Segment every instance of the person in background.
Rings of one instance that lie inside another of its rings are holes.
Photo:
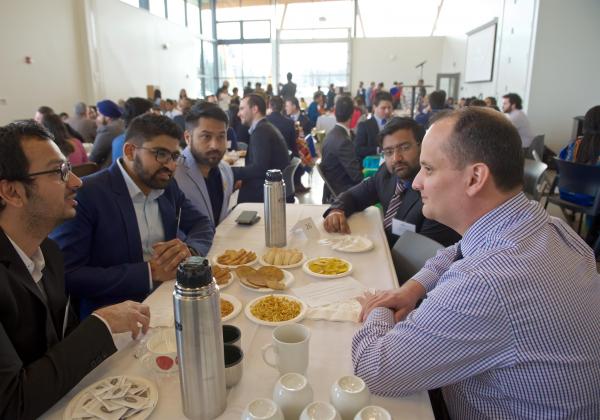
[[[162,100],[162,94],[160,90],[161,89],[155,89],[154,92],[152,101],[153,103],[153,105],[158,106],[160,110],[160,108]]]
[[[397,289],[365,295],[361,299],[363,324],[352,340],[352,360],[355,374],[365,381],[371,393],[398,398],[420,391],[441,388],[451,419],[567,419],[596,420],[600,418],[600,321],[600,279],[592,250],[565,222],[548,214],[536,201],[528,200],[523,192],[523,151],[520,137],[514,126],[500,113],[484,107],[469,107],[438,116],[425,135],[420,154],[421,169],[411,186],[421,193],[424,216],[444,224],[463,235],[457,244],[438,251],[413,278]]]
[[[325,112],[325,97],[323,93],[318,91],[313,94],[313,101],[308,107],[307,111],[307,115],[313,127],[316,126],[317,120],[319,116]]]
[[[55,114],[54,110],[50,107],[46,106],[40,106],[37,110],[34,116],[33,120],[40,124],[42,123],[42,119],[44,116],[51,115]],[[81,142],[84,142],[84,138],[79,132],[74,129],[67,123],[64,123],[70,137],[78,138]]]
[[[194,102],[186,96],[186,97],[180,99],[178,104],[181,114],[173,117],[173,121],[179,126],[183,133],[185,129],[185,117],[191,108],[193,106]],[[182,143],[184,144],[184,139],[182,139]],[[214,102],[216,104],[216,97]]]
[[[521,138],[523,148],[528,148],[533,140],[534,136],[528,117],[522,109],[522,98],[517,94],[513,93],[509,93],[503,96],[503,111],[507,117],[515,126]]]
[[[488,107],[485,101],[480,99],[475,99],[470,102],[469,106],[473,106]]]
[[[163,115],[164,115],[172,119],[174,119],[176,115],[181,115],[181,111],[179,111],[176,107],[175,101],[171,99],[167,99],[164,101],[162,101],[161,105],[165,104],[164,105],[164,110]],[[125,103],[126,107],[127,103]]]
[[[364,87],[364,83],[365,82],[361,81],[359,83],[358,89],[357,87],[356,97],[361,97],[364,104],[366,94],[366,90]]]
[[[188,96],[186,91],[187,90],[182,88],[179,93],[179,100],[181,100],[185,98],[188,98]]]
[[[428,98],[428,106],[425,108],[423,113],[418,114],[414,119],[426,129],[429,127],[429,122],[432,117],[437,113],[445,109],[446,97],[446,92],[443,90],[438,90],[431,92]]]
[[[300,110],[304,112],[305,111],[307,110],[308,106],[304,98],[302,97],[301,97],[299,102],[300,108]]]
[[[96,133],[97,128],[94,120],[87,117],[87,105],[83,102],[78,102],[74,108],[74,112],[73,116],[69,118],[67,122],[71,127],[82,135],[84,142],[92,143],[95,139]]]
[[[266,100],[268,100],[275,95],[274,94],[272,83],[271,85],[270,82],[267,86],[265,93],[266,97]]]
[[[295,98],[296,92],[296,88],[297,88],[296,84],[292,82],[292,78],[293,76],[291,72],[288,72],[286,76],[287,80],[287,82],[282,88],[280,92],[281,97],[285,100],[292,99],[290,98]]]
[[[65,112],[61,112],[59,115],[60,119],[66,124],[69,118],[69,115]]]
[[[301,111],[299,102],[297,98],[294,97],[285,99],[285,112],[287,116],[291,118],[294,122],[299,123],[302,127],[304,133],[308,134],[312,131],[313,126],[311,122],[305,114]]]
[[[368,156],[376,155],[379,143],[378,138],[378,134],[383,127],[390,118],[393,110],[393,98],[388,92],[382,91],[377,93],[373,99],[373,114],[371,118],[358,123],[355,141],[356,156],[362,164],[363,159]]]
[[[246,86],[244,87],[243,92],[243,96],[245,97],[252,93],[253,93],[252,83],[249,81],[248,81]]]
[[[497,102],[495,97],[494,97],[489,96],[484,99],[486,106],[496,110],[496,111],[500,111],[499,107],[497,106]]]
[[[230,103],[231,103],[235,104],[239,106],[240,101],[240,97],[238,93],[239,91],[237,87],[234,87],[232,90],[232,94]]]
[[[45,128],[29,119],[0,127],[0,309],[0,419],[33,419],[41,416],[84,378],[92,370],[117,350],[111,334],[130,332],[134,339],[141,333],[146,333],[149,327],[150,313],[148,306],[132,302],[125,302],[99,309],[86,319],[79,322],[65,293],[63,257],[55,243],[46,237],[49,232],[64,221],[75,216],[77,203],[73,199],[82,181],[70,171],[70,165]]]
[[[96,120],[97,127],[97,132],[93,147],[88,160],[95,162],[102,168],[110,166],[112,159],[112,141],[124,131],[123,124],[121,117],[121,112],[117,105],[112,101],[107,99],[97,103],[98,111],[98,116]]]
[[[79,165],[88,161],[86,152],[80,140],[69,136],[65,125],[61,119],[54,114],[43,115],[42,121],[42,125],[53,135],[55,143],[57,144],[62,154],[67,157],[67,158],[72,165]]]
[[[376,89],[376,85],[374,81],[371,81],[369,87],[366,88],[365,95],[365,102],[367,109],[369,113],[372,111],[372,94],[375,89]]]
[[[333,83],[330,83],[328,91],[326,97],[326,109],[330,111],[334,109],[333,108],[335,103],[336,92],[335,94],[335,88]]]
[[[132,120],[138,116],[151,112],[154,105],[147,99],[139,97],[135,97],[131,98],[128,98],[124,105],[122,117],[126,128],[128,127]],[[112,162],[116,162],[123,154],[123,148],[125,141],[126,133],[125,131],[113,140],[111,150]],[[168,100],[162,102],[168,102]]]

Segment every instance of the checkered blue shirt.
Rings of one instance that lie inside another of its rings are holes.
[[[372,392],[386,396],[402,396],[416,391],[442,387],[451,416],[456,419],[600,419],[600,281],[591,249],[562,221],[550,216],[536,203],[528,200],[520,193],[478,220],[465,234],[460,243],[463,259],[454,262],[458,245],[441,250],[415,277],[428,291],[428,295],[419,308],[410,313],[405,321],[395,324],[392,311],[384,308],[376,308],[353,338],[352,353],[355,373],[366,381]]]

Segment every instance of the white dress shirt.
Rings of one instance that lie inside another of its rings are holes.
[[[521,110],[516,109],[506,114],[516,128],[521,138],[523,148],[529,147],[534,137],[527,115]]]

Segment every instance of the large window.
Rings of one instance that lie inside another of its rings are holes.
[[[273,83],[271,75],[272,62],[271,55],[271,45],[267,43],[245,44],[237,43],[239,44],[223,44],[218,46],[219,74],[219,86],[226,79],[232,87],[237,87],[241,90],[250,81],[253,87],[256,82],[260,82],[265,89],[268,83]]]

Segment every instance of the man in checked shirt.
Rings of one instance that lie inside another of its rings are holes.
[[[449,226],[463,236],[460,242],[439,252],[410,280],[399,289],[364,296],[362,300],[364,325],[353,338],[352,355],[355,373],[366,381],[372,392],[387,396],[400,396],[441,387],[451,418],[458,419],[600,418],[600,283],[593,252],[579,236],[562,221],[548,215],[538,203],[527,200],[522,191],[523,159],[520,136],[512,124],[495,111],[481,108],[466,108],[441,115],[433,124],[424,138],[420,156],[421,168],[412,185],[421,192],[424,216]],[[417,301],[424,298],[416,310]]]

